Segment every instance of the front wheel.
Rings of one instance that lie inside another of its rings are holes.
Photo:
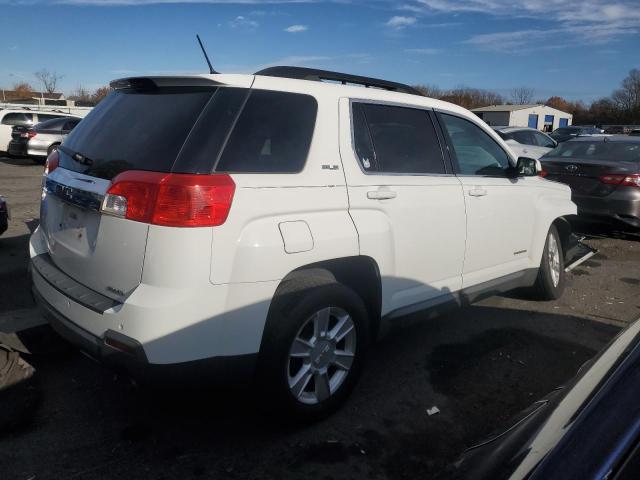
[[[263,407],[279,412],[294,420],[305,421],[318,419],[329,414],[345,401],[360,374],[368,344],[368,326],[366,309],[360,297],[349,288],[336,282],[329,282],[325,279],[307,279],[305,287],[301,289],[299,284],[293,286],[295,291],[281,294],[274,301],[263,343],[258,370],[259,384],[262,394]]]
[[[556,227],[552,225],[548,232],[537,278],[533,288],[535,297],[540,300],[554,300],[561,297],[565,288],[565,282],[564,259],[561,241]]]

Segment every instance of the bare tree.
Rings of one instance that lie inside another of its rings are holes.
[[[81,84],[77,89],[72,92],[68,97],[69,100],[73,100],[79,102],[89,102],[92,100],[92,96],[90,92],[85,88]]]
[[[529,104],[533,102],[535,92],[533,88],[523,86],[521,87],[517,87],[511,90],[510,95],[511,100],[514,104],[518,104],[520,105],[525,104]]]
[[[434,85],[424,85],[420,84],[413,87],[426,97],[435,98],[439,98],[443,95],[443,91],[438,87]]]
[[[92,95],[92,101],[96,104],[100,102],[103,99],[111,92],[111,88],[107,86],[103,86],[96,89]]]
[[[43,86],[45,91],[50,94],[55,92],[57,87],[58,81],[64,77],[56,72],[51,72],[46,69],[42,69],[34,73],[34,76],[41,82]]]

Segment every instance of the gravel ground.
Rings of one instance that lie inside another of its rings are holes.
[[[495,297],[429,322],[394,331],[374,346],[363,378],[343,409],[325,421],[304,428],[282,425],[255,412],[251,404],[260,394],[251,390],[235,392],[150,392],[141,390],[67,347],[44,326],[32,328],[19,335],[34,354],[25,357],[38,369],[35,377],[25,388],[0,392],[0,410],[20,405],[18,413],[11,415],[10,428],[0,432],[0,461],[3,479],[199,478],[371,478],[375,479],[434,478],[465,449],[498,428],[509,426],[509,418],[569,378],[625,325],[640,316],[640,240],[601,228],[580,225],[590,235],[587,241],[601,252],[571,274],[565,295],[559,301],[542,303],[518,299],[513,295]],[[10,229],[0,239],[0,331],[40,322],[30,298],[26,274],[28,233],[37,218],[41,168],[26,160],[0,159],[0,192],[8,198],[13,216]],[[441,412],[430,417],[425,410],[436,405]]]

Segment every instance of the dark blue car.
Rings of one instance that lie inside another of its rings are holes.
[[[610,479],[622,480],[640,478],[640,319],[624,330],[595,358],[583,366],[575,379],[534,404],[517,419],[511,428],[466,451],[451,473],[451,477],[472,480],[490,479],[565,480]]]

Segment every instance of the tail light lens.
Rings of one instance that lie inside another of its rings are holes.
[[[57,150],[55,150],[48,156],[45,164],[44,175],[45,176],[46,176],[55,170],[59,165],[59,155]]]
[[[601,182],[607,184],[611,184],[623,186],[628,186],[640,188],[640,174],[632,174],[628,175],[622,174],[610,174],[608,175],[604,175],[599,177]]]
[[[36,136],[38,134],[34,131],[30,130],[26,132],[26,137],[30,139]]]
[[[103,201],[101,211],[108,214],[123,217],[131,220],[158,225],[177,227],[195,227],[218,226],[225,222],[230,210],[235,190],[235,184],[229,175],[222,174],[206,175],[161,173],[157,172],[127,171],[116,176]]]
[[[547,176],[548,174],[548,172],[543,169],[538,172],[538,176],[543,177],[543,178]]]

